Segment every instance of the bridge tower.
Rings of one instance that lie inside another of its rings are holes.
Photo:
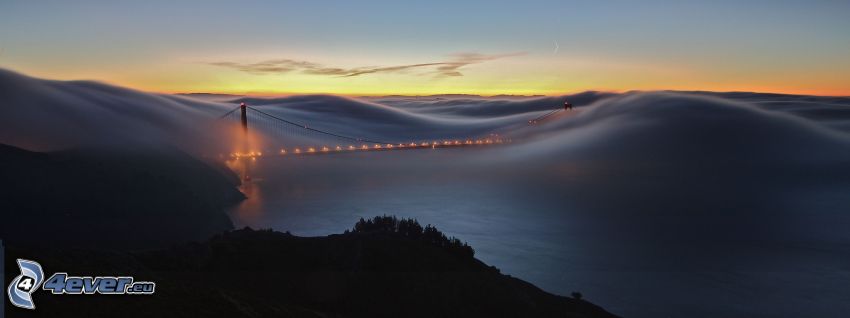
[[[244,102],[240,103],[241,119],[241,124],[243,131],[243,152],[247,152],[251,150],[250,145],[248,133],[247,105]],[[247,160],[243,160],[243,179],[247,181],[251,180],[249,168],[249,163]]]
[[[248,129],[247,110],[247,106],[243,101],[241,104],[240,102],[241,118],[241,123],[243,130],[243,132],[247,134]]]

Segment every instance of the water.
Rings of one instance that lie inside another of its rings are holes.
[[[850,309],[850,255],[844,228],[850,224],[840,209],[848,205],[846,186],[831,185],[825,189],[813,189],[811,185],[794,182],[760,182],[762,176],[720,175],[710,180],[692,181],[701,176],[647,170],[631,171],[585,163],[538,166],[532,161],[523,166],[483,162],[477,150],[454,149],[351,154],[262,159],[250,166],[254,181],[243,188],[249,198],[231,213],[237,225],[288,231],[305,237],[341,233],[359,219],[384,214],[415,218],[470,243],[476,249],[476,257],[510,275],[524,279],[552,293],[564,295],[580,290],[586,298],[617,314],[630,317],[684,316],[695,317],[795,317],[802,316],[839,317]],[[821,229],[823,233],[812,234],[809,229]]]

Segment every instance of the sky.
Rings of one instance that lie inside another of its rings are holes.
[[[747,91],[850,96],[850,1],[685,1],[438,1],[159,1],[32,1],[4,0],[0,2],[0,67],[31,75],[55,79],[90,79],[152,92],[173,93],[197,92],[266,95],[326,93],[347,95],[510,94],[555,95],[590,90],[618,91],[667,89],[680,90]]]

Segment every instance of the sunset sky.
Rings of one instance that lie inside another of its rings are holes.
[[[0,67],[39,77],[59,79],[91,79],[153,92],[200,92],[268,95],[310,93],[358,95],[467,93],[472,94],[559,94],[590,90],[650,90],[657,89],[772,92],[829,95],[850,95],[850,1],[429,1],[82,1],[28,1],[0,0]]]

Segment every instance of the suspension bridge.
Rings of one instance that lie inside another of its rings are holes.
[[[470,136],[421,140],[382,140],[355,136],[343,133],[312,127],[308,124],[281,117],[240,102],[240,105],[225,113],[218,118],[219,122],[238,123],[242,134],[243,145],[241,150],[230,153],[227,159],[232,160],[246,159],[255,160],[260,157],[275,156],[294,156],[364,152],[427,149],[436,149],[498,145],[512,142],[511,138],[495,132],[481,136],[471,137]],[[280,145],[269,151],[264,151],[253,148],[249,139],[249,117],[252,127],[256,127],[264,133],[274,135],[274,139],[283,141],[284,145]],[[528,121],[527,126],[536,125],[550,118],[558,112],[572,110],[573,106],[569,103],[565,102],[563,107],[556,108]]]

